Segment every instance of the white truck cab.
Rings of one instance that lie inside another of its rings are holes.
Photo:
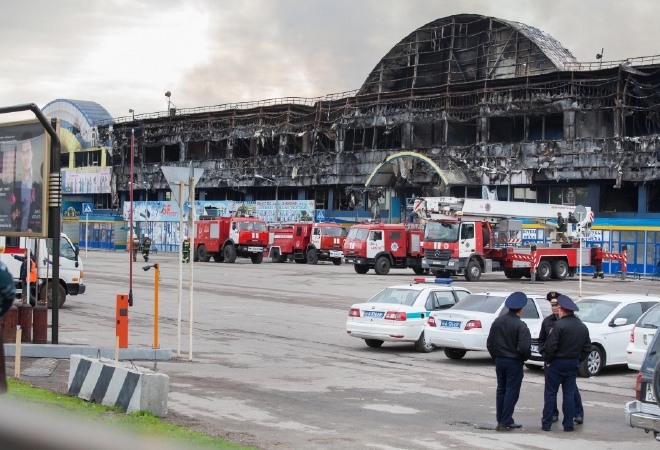
[[[47,283],[52,283],[52,239],[30,239],[22,237],[8,237],[0,236],[0,260],[5,263],[15,279],[17,289],[21,292],[20,270],[22,262],[13,256],[25,257],[28,244],[37,262],[37,291],[39,299],[44,300],[48,294],[48,306],[52,307],[51,298],[46,289]],[[83,266],[78,247],[73,245],[68,237],[62,232],[60,240],[60,257],[58,289],[60,307],[64,304],[68,295],[78,295],[85,293],[85,286],[83,282]]]

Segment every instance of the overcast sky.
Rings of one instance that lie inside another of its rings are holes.
[[[605,61],[660,54],[660,0],[642,0],[321,0],[0,0],[0,35],[2,62],[0,73],[0,107],[33,102],[40,107],[57,98],[95,101],[105,107],[113,117],[127,116],[132,108],[136,114],[167,110],[166,91],[171,91],[171,102],[179,109],[282,97],[314,97],[358,89],[379,60],[396,44],[417,28],[436,19],[460,13],[478,14],[522,22],[540,29],[556,38],[580,61],[593,61],[603,47]]]

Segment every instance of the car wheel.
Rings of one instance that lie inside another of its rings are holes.
[[[366,343],[368,347],[375,348],[379,348],[382,346],[383,342],[384,341],[372,339],[365,339],[365,343]]]
[[[560,280],[564,280],[568,275],[569,271],[569,267],[567,262],[563,260],[558,260],[554,262],[552,269],[552,278]]]
[[[369,267],[367,265],[355,264],[354,267],[355,272],[359,274],[365,274],[369,271]]]
[[[434,350],[435,346],[432,344],[427,340],[424,332],[422,332],[419,338],[415,343],[415,347],[418,352],[424,353],[428,353]]]
[[[391,265],[390,262],[389,258],[385,256],[381,256],[376,259],[374,266],[374,269],[377,275],[386,275],[389,273]]]
[[[466,350],[451,348],[444,348],[444,352],[445,354],[449,359],[458,360],[462,359],[466,354],[467,352]]]
[[[39,296],[41,301],[43,302],[47,300],[47,307],[51,310],[53,305],[52,302],[52,289],[50,289],[51,286],[49,285],[49,289],[46,289],[46,285],[44,284],[41,290]],[[58,297],[58,304],[60,309],[63,306],[66,300],[66,292],[64,288],[61,284],[57,283]]]
[[[276,263],[279,262],[280,254],[279,250],[277,249],[273,249],[271,253],[271,261],[272,263]]]
[[[551,278],[552,269],[550,263],[547,261],[541,261],[536,269],[536,279],[540,281],[547,281]]]
[[[317,264],[319,259],[317,254],[316,249],[310,248],[307,252],[307,264],[313,265]]]
[[[603,352],[599,347],[592,345],[588,355],[586,359],[579,365],[578,372],[580,376],[586,378],[598,375],[600,372],[604,363],[605,358]]]
[[[474,282],[479,281],[482,272],[481,267],[478,261],[473,260],[469,262],[465,271],[465,277],[467,281]]]

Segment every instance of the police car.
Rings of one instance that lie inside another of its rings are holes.
[[[349,311],[345,329],[349,335],[364,340],[368,347],[379,348],[385,342],[407,342],[414,343],[416,349],[420,352],[431,352],[434,348],[425,337],[424,330],[426,321],[432,311],[439,311],[450,308],[463,298],[470,294],[470,291],[462,287],[453,287],[451,279],[420,277],[410,284],[390,286],[384,289],[366,302],[352,305]]]

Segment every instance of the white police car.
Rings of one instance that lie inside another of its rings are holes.
[[[349,311],[345,329],[349,335],[364,340],[368,347],[379,348],[385,342],[410,342],[415,344],[415,348],[421,352],[431,352],[434,348],[425,337],[424,330],[426,321],[432,311],[438,311],[450,308],[464,297],[471,293],[463,287],[452,287],[452,279],[421,277],[414,279],[414,283],[403,285],[396,285],[384,289],[366,302],[353,305]]]

